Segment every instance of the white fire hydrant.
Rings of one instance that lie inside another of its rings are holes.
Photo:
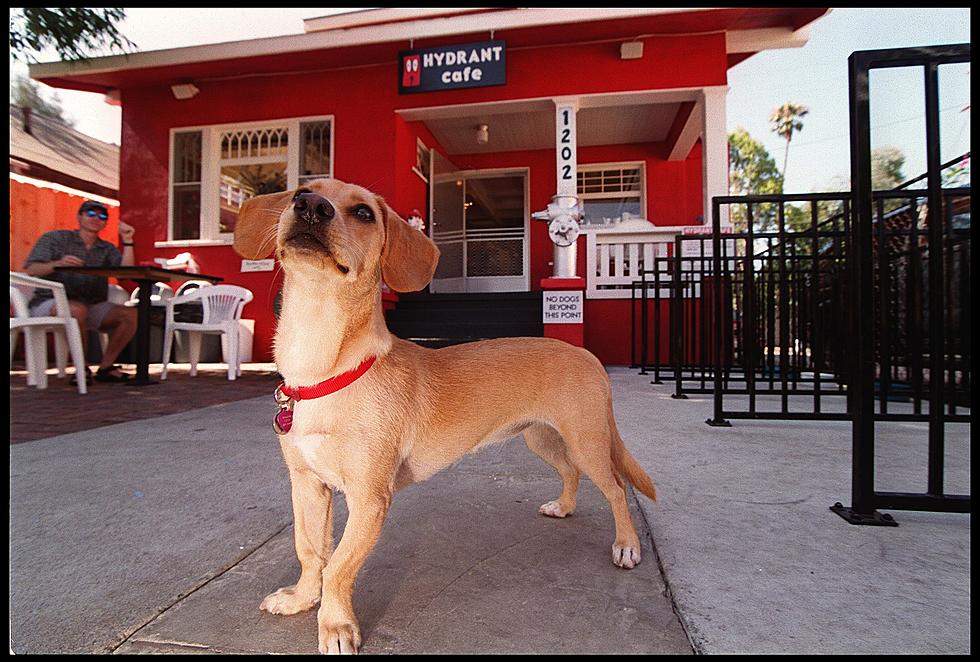
[[[582,216],[577,196],[571,195],[555,195],[545,211],[536,212],[532,213],[532,218],[549,222],[549,235],[555,246],[554,251],[553,278],[576,278],[576,243],[579,233],[579,221]]]

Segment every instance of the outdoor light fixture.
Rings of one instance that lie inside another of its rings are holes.
[[[625,42],[621,44],[621,59],[627,60],[630,59],[640,59],[643,55],[643,47],[644,45],[642,41],[633,41],[631,42]]]
[[[488,143],[489,139],[488,124],[482,124],[477,127],[477,144],[484,145]]]
[[[199,93],[199,89],[194,84],[190,83],[180,84],[172,85],[171,88],[172,92],[176,99],[183,100],[192,98]]]

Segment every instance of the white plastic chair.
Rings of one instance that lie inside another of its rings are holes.
[[[211,286],[211,282],[203,280],[189,280],[180,284],[175,292],[175,296],[180,296],[184,294],[187,294],[194,290],[202,287]]]
[[[196,289],[187,294],[166,299],[166,317],[164,333],[161,379],[165,381],[174,335],[178,331],[187,331],[189,335],[190,375],[196,377],[203,333],[221,333],[222,351],[222,358],[228,365],[228,379],[233,380],[241,374],[239,351],[239,328],[242,310],[253,298],[252,292],[246,288],[233,285],[212,285]],[[201,303],[203,311],[202,321],[198,323],[186,322],[175,322],[174,317],[174,306],[195,301]]]
[[[162,300],[164,301],[174,296],[174,291],[168,284],[161,282],[155,282],[151,292],[151,305]],[[140,288],[135,288],[131,294],[128,301],[127,306],[136,306],[139,302],[139,298]]]
[[[17,272],[10,272],[10,301],[15,315],[10,320],[11,361],[18,332],[24,334],[25,360],[28,374],[27,383],[40,389],[47,389],[47,346],[46,333],[54,332],[56,359],[59,377],[64,377],[68,350],[75,368],[79,393],[87,394],[87,369],[83,349],[81,333],[77,320],[71,316],[67,298],[63,284]],[[50,316],[30,316],[28,304],[35,288],[52,290],[56,304]]]
[[[125,304],[130,299],[130,295],[124,288],[117,284],[111,283],[108,286],[108,290],[107,301],[114,304],[121,305]]]

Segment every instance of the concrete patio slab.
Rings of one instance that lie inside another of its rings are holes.
[[[706,426],[713,413],[710,394],[672,400],[673,384],[650,385],[651,378],[623,368],[610,368],[617,421],[626,443],[657,484],[659,500],[655,505],[641,499],[676,606],[697,651],[706,654],[749,654],[970,653],[970,514],[891,511],[899,527],[852,526],[828,509],[834,502],[851,503],[851,427],[847,422],[758,421],[732,420],[731,428]],[[920,423],[877,424],[876,490],[926,491],[927,427]],[[947,425],[946,492],[970,494],[970,426]]]
[[[564,521],[537,516],[537,506],[558,494],[559,478],[516,439],[470,456],[433,478],[397,494],[378,546],[360,575],[354,597],[365,635],[365,653],[664,653],[749,654],[970,653],[970,515],[893,511],[899,527],[852,527],[828,509],[833,502],[850,503],[850,428],[849,423],[734,421],[731,428],[709,428],[710,396],[671,399],[672,385],[651,385],[649,376],[609,367],[617,420],[626,444],[658,485],[658,502],[631,495],[631,507],[643,541],[644,562],[632,571],[619,570],[608,561],[613,529],[608,504],[589,481],[583,480],[577,513]],[[262,397],[17,444],[10,449],[11,648],[14,652],[227,653],[316,651],[315,613],[278,618],[257,610],[264,594],[296,580],[287,474],[268,424],[274,405]],[[877,489],[921,491],[925,488],[925,427],[916,423],[879,424]],[[969,494],[969,425],[947,427],[946,491]],[[334,524],[338,535],[345,515],[341,495]]]
[[[289,617],[272,616],[257,609],[261,598],[278,587],[294,583],[300,572],[292,546],[288,478],[268,422],[270,401],[260,398],[12,446],[12,577],[12,648],[18,652],[235,652],[311,653],[316,651],[315,612]],[[537,506],[556,497],[561,487],[557,476],[517,439],[466,458],[438,476],[397,494],[380,542],[359,577],[355,599],[368,653],[692,653],[669,599],[636,502],[633,513],[644,539],[644,562],[630,572],[614,567],[610,559],[614,525],[608,504],[592,483],[583,483],[576,514],[562,521],[537,515]],[[340,496],[334,525],[339,536],[346,513]],[[39,511],[55,520],[34,528]],[[52,564],[60,568],[55,577],[46,573]]]

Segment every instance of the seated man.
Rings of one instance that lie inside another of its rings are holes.
[[[81,331],[83,346],[87,344],[88,330],[107,331],[109,338],[94,380],[102,382],[124,382],[130,378],[113,362],[133,337],[137,327],[137,309],[108,303],[108,279],[104,277],[54,271],[56,267],[69,266],[112,267],[121,265],[130,266],[134,264],[133,244],[134,228],[120,221],[119,230],[123,251],[98,236],[105,226],[108,218],[108,209],[99,202],[85,201],[80,207],[77,217],[79,230],[51,230],[40,237],[25,261],[24,269],[27,274],[60,282],[64,285],[72,316],[78,320]],[[37,289],[29,304],[32,316],[45,316],[50,314],[54,305],[53,295],[50,290]]]

